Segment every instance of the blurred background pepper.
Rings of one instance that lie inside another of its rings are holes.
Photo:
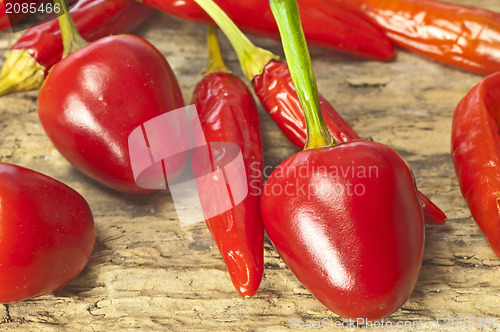
[[[312,45],[316,45],[359,56],[379,60],[390,60],[393,56],[394,52],[392,44],[380,29],[359,16],[341,8],[327,3],[323,0],[299,0],[303,25],[307,40]],[[215,1],[239,27],[249,33],[267,36],[279,40],[279,34],[277,26],[272,16],[268,1],[264,0],[242,0],[238,1],[222,0]],[[213,23],[209,16],[192,0],[179,1],[175,0],[143,0],[144,3],[171,15],[188,20],[203,23]]]
[[[489,10],[463,5],[435,0],[325,0],[334,5],[340,5],[364,17],[382,28],[395,44],[443,63],[482,74],[490,74],[500,70],[500,14]]]

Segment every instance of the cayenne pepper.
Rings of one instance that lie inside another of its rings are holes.
[[[500,14],[492,11],[475,7],[435,0],[325,0],[331,4],[342,6],[355,12],[381,27],[391,39],[397,45],[446,64],[482,74],[491,74],[500,70]]]
[[[233,45],[241,64],[244,74],[253,85],[254,90],[264,107],[289,140],[302,150],[304,148],[307,135],[305,118],[287,65],[279,61],[277,56],[266,50],[256,47],[217,6],[214,2],[195,0],[206,10],[219,25]],[[336,142],[346,142],[361,138],[357,134],[327,101],[320,95],[320,102],[322,115],[330,133]],[[421,193],[419,193],[425,211],[426,223],[431,224],[444,224],[447,219],[446,215],[433,203]]]
[[[63,53],[63,47],[60,28],[56,18],[45,23],[29,29],[21,36],[6,54],[6,60],[3,65],[0,74],[0,96],[10,93],[27,91],[39,89],[48,72],[55,64],[61,60]],[[93,41],[106,36],[119,33],[125,33],[133,30],[151,14],[153,10],[146,6],[131,0],[80,0],[70,11],[76,27],[85,40]]]
[[[264,68],[261,74],[257,75],[253,78],[253,87],[264,108],[271,116],[274,121],[289,140],[300,149],[304,148],[307,136],[305,118],[287,65],[283,62],[271,60]],[[336,111],[330,103],[321,95],[319,95],[322,114],[326,125],[330,133],[337,142],[346,142],[359,139],[361,138]],[[447,219],[446,215],[429,199],[419,191],[419,195],[425,214],[425,219],[427,224],[444,224]]]
[[[220,142],[236,144],[241,150],[246,172],[246,185],[249,191],[243,201],[222,214],[206,219],[206,223],[217,245],[226,265],[234,286],[241,296],[248,297],[255,294],[260,284],[263,274],[264,267],[263,262],[264,228],[260,212],[260,198],[263,176],[263,156],[258,117],[257,107],[252,95],[243,81],[236,76],[231,74],[223,62],[218,44],[215,28],[210,25],[208,43],[210,65],[204,77],[196,86],[193,94],[192,103],[196,105],[202,128],[207,142]],[[213,188],[206,188],[201,184],[197,191],[202,195],[214,195]],[[212,151],[212,159],[219,159],[228,152],[221,149],[217,151]]]
[[[462,194],[467,202],[469,208],[474,219],[486,237],[490,246],[497,256],[500,257],[500,136],[499,132],[500,124],[500,73],[496,73],[485,78],[473,88],[469,92],[459,103],[454,113],[452,129],[452,158]]]

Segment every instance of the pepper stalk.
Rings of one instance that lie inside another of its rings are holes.
[[[221,72],[226,73],[230,73],[230,71],[225,64],[221,52],[220,47],[217,36],[217,30],[214,26],[208,25],[207,28],[207,38],[208,60],[208,67],[204,74],[207,75],[214,73]]]
[[[243,73],[248,80],[252,81],[254,77],[262,73],[263,69],[268,62],[272,60],[279,60],[278,56],[264,49],[258,47],[251,42],[239,29],[221,8],[212,0],[194,0],[212,19],[226,35],[236,52],[242,68]]]
[[[298,4],[296,0],[270,0],[271,9],[277,23],[281,37],[284,51],[287,61],[292,79],[299,98],[300,103],[304,112],[307,131],[307,141],[304,150],[337,145],[327,128],[322,115],[319,98],[319,95],[310,57],[300,18]]]
[[[58,14],[58,19],[60,27],[63,44],[63,53],[62,57],[63,59],[80,48],[86,45],[87,43],[83,37],[79,33],[75,26],[68,9],[66,4],[64,0],[53,0],[54,7],[58,6],[60,8],[60,12]]]

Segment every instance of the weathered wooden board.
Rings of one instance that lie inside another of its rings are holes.
[[[80,276],[64,289],[53,294],[9,305],[0,305],[0,330],[30,331],[34,330],[53,331],[155,330],[168,331],[201,330],[241,330],[277,331],[290,329],[292,319],[316,321],[339,318],[326,309],[305,290],[280,259],[267,238],[265,245],[265,274],[259,292],[251,299],[242,299],[234,290],[214,242],[203,222],[184,228],[179,226],[169,191],[141,197],[116,193],[90,180],[71,167],[52,146],[42,129],[36,113],[37,91],[0,98],[0,161],[14,163],[40,171],[66,183],[81,193],[92,206],[97,228],[97,242],[92,258]],[[500,319],[500,262],[489,248],[487,242],[472,219],[459,190],[450,156],[451,119],[456,105],[481,76],[444,66],[414,54],[398,49],[396,59],[388,63],[360,60],[318,48],[310,48],[320,90],[362,137],[372,137],[395,148],[413,167],[419,188],[447,213],[449,220],[445,226],[427,226],[425,255],[419,281],[411,298],[401,309],[387,319],[395,325],[399,321],[428,324],[439,319],[440,329],[450,319]],[[205,65],[205,26],[181,21],[158,13],[136,32],[156,45],[169,61],[181,84],[185,100],[190,101],[192,91]],[[266,165],[274,166],[297,150],[287,141],[264,111],[260,110]],[[227,40],[223,39],[222,45],[227,62],[235,73],[241,73],[237,60]],[[463,0],[458,2],[500,10],[500,0]],[[253,36],[257,44],[282,55],[280,43]],[[0,48],[6,51],[19,35],[4,31],[0,36]]]

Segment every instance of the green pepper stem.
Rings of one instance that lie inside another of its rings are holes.
[[[218,5],[211,0],[193,0],[207,13],[226,35],[236,52],[239,59],[242,70],[246,78],[250,81],[252,81],[254,77],[262,73],[264,68],[270,60],[279,58],[272,53],[256,46],[246,37],[232,21]]]
[[[72,19],[68,9],[64,0],[53,0],[54,8],[59,7],[59,12],[58,19],[60,27],[63,44],[63,53],[62,58],[64,58],[87,44],[87,43],[77,30]]]
[[[225,64],[221,52],[219,42],[217,36],[217,30],[214,26],[208,25],[207,28],[207,35],[208,57],[208,67],[205,73],[205,75],[218,72],[229,73],[230,71]]]
[[[298,4],[296,0],[270,0],[270,5],[279,29],[282,41],[284,51],[292,78],[295,87],[304,113],[307,130],[307,141],[304,150],[328,146],[333,146],[337,144],[329,132],[322,116],[317,86],[305,38],[300,19]]]

